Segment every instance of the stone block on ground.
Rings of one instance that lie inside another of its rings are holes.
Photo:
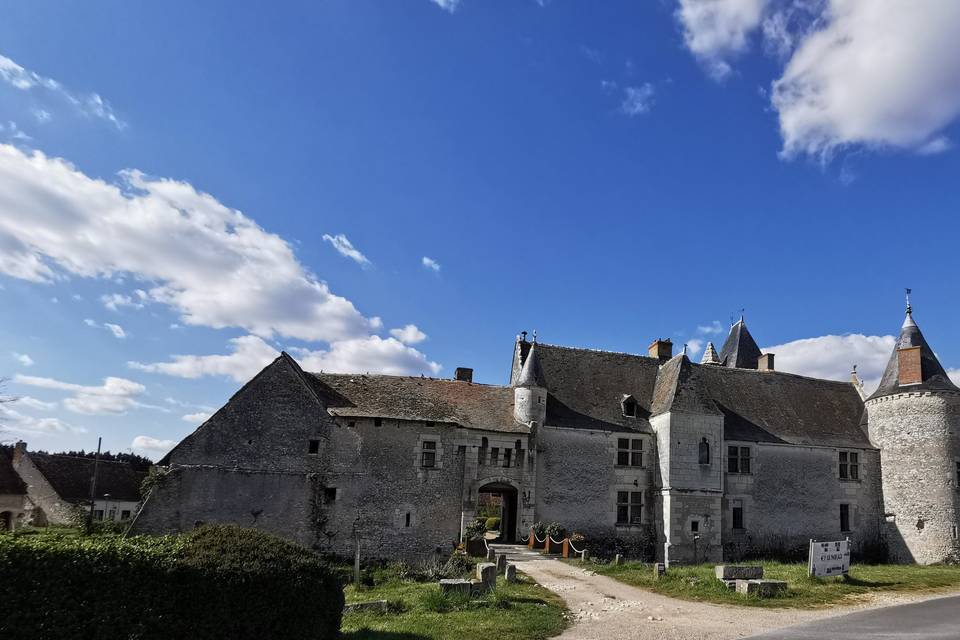
[[[471,582],[470,580],[462,579],[442,579],[439,583],[441,592],[445,594],[462,594],[468,596],[472,594]]]
[[[346,612],[371,611],[384,612],[388,611],[388,600],[378,600],[376,601],[372,601],[356,603],[345,605],[344,610]]]
[[[498,555],[495,561],[497,569],[497,573],[502,575],[505,574],[507,566],[507,559],[505,555]]]
[[[717,565],[715,568],[715,575],[718,580],[745,580],[762,579],[764,574],[763,566],[733,565]]]
[[[484,590],[495,590],[497,577],[496,569],[496,565],[492,563],[482,563],[477,565],[477,579],[482,583]]]
[[[585,550],[581,552],[581,562],[585,562],[589,560],[589,554],[587,549],[583,549]]]
[[[507,582],[512,583],[517,582],[517,569],[515,564],[510,563],[506,565],[505,570],[505,578]]]
[[[787,591],[788,585],[785,581],[761,579],[753,579],[749,580],[736,580],[736,590],[738,594],[753,595],[762,598],[774,597],[782,594]]]
[[[656,579],[659,579],[665,575],[666,571],[666,565],[663,563],[654,563],[654,575]]]

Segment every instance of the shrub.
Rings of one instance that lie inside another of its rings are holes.
[[[465,539],[469,540],[483,537],[486,530],[485,521],[479,519],[473,521],[465,527]]]
[[[647,526],[632,528],[628,531],[617,529],[613,527],[593,529],[580,534],[581,541],[574,543],[577,548],[582,549],[585,545],[592,557],[598,560],[610,561],[615,555],[620,554],[629,559],[641,561],[652,561],[654,556],[656,537],[652,527]]]
[[[545,526],[546,533],[556,540],[559,540],[565,537],[566,531],[563,526],[556,522],[552,522]]]
[[[542,522],[538,522],[534,523],[531,528],[537,537],[543,539],[547,531],[547,525]]]
[[[9,638],[115,638],[162,639],[182,637],[248,639],[270,637],[297,638],[335,638],[339,632],[344,597],[335,576],[309,551],[268,534],[233,526],[205,526],[180,536],[122,538],[103,536],[92,537],[0,536],[0,575],[17,576],[17,580],[0,580],[0,603],[18,615],[0,618],[0,637]]]
[[[485,527],[486,531],[494,531],[499,530],[501,523],[501,517],[491,517],[486,519],[485,523]]]

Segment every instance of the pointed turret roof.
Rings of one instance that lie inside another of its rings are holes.
[[[720,363],[724,366],[734,368],[757,369],[759,359],[762,353],[745,325],[744,319],[741,315],[740,320],[732,326],[719,355]]]
[[[539,357],[537,353],[537,343],[533,341],[517,381],[516,386],[521,387],[546,387],[545,380]]]
[[[953,383],[928,344],[912,316],[912,307],[908,300],[905,318],[898,338],[878,388],[869,398],[873,399],[906,391],[927,390],[941,390],[960,391]],[[921,382],[901,388],[898,350],[912,347],[920,347]]]
[[[719,357],[712,342],[708,342],[703,354],[700,364],[722,364]]]

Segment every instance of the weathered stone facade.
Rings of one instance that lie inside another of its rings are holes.
[[[810,539],[851,539],[856,551],[887,542],[898,560],[932,562],[956,553],[956,527],[960,504],[956,473],[960,468],[960,390],[884,395],[867,401],[868,422],[858,384],[819,380],[773,371],[771,354],[761,354],[741,319],[718,355],[711,345],[702,364],[691,363],[684,354],[670,358],[670,341],[656,340],[648,357],[537,344],[519,338],[515,344],[509,386],[478,385],[465,375],[454,381],[412,377],[306,373],[285,353],[246,385],[219,411],[160,462],[167,471],[135,520],[134,532],[185,531],[202,522],[238,522],[278,533],[315,549],[345,555],[353,552],[358,534],[364,556],[423,558],[446,552],[461,540],[464,526],[476,517],[482,494],[499,495],[505,539],[522,538],[535,521],[558,522],[569,531],[648,541],[650,553],[660,561],[684,563],[801,552]]]

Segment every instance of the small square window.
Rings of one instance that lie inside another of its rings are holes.
[[[327,503],[335,502],[337,497],[337,487],[325,487],[323,493],[324,497],[324,501]]]
[[[309,454],[318,454],[320,445],[320,440],[309,440],[308,451]]]
[[[131,515],[131,511],[129,510],[122,510],[121,513],[121,520],[126,520],[130,519]]]
[[[375,418],[374,421],[374,426],[378,426],[376,427],[382,426],[382,418]]]

